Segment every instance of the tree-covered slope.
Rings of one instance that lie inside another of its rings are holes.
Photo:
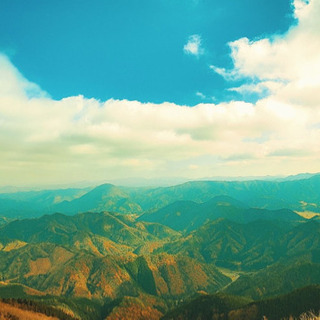
[[[320,285],[314,285],[295,290],[285,295],[279,296],[273,298],[249,303],[247,299],[235,296],[231,296],[222,294],[208,295],[201,296],[182,305],[166,314],[162,319],[165,320],[191,320],[195,319],[202,320],[209,320],[213,319],[220,320],[258,320],[265,319],[272,320],[289,319],[289,316],[298,317],[302,314],[312,310],[317,313],[320,308]]]
[[[235,270],[243,270],[250,271],[262,269],[278,261],[284,261],[294,257],[303,257],[307,254],[316,257],[320,249],[320,224],[315,221],[310,221],[298,224],[297,227],[286,222],[272,221],[255,221],[245,224],[241,224],[223,219],[209,222],[191,233],[172,242],[166,244],[161,248],[157,249],[156,252],[161,251],[167,252],[173,254],[181,254],[189,256],[208,263],[213,263],[218,266]]]

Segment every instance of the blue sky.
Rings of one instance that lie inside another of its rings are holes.
[[[197,179],[221,176],[244,176],[287,175],[305,172],[320,172],[320,18],[320,0],[233,0],[223,1],[195,0],[65,1],[37,0],[0,0],[0,185],[33,186],[67,185],[81,181],[99,182],[123,179],[147,178],[156,180],[164,178]]]
[[[159,103],[166,101],[188,105],[194,105],[203,101],[225,101],[242,98],[236,93],[225,90],[235,85],[228,82],[207,67],[212,64],[223,67],[230,67],[232,62],[229,56],[230,50],[227,43],[245,36],[251,39],[285,31],[293,23],[292,8],[289,0],[231,0],[227,1],[189,0],[98,0],[88,1],[70,0],[66,1],[36,0],[1,0],[0,5],[0,50],[8,55],[13,63],[27,79],[36,83],[43,88],[55,99],[81,94],[86,97],[106,100],[110,98]],[[200,35],[203,52],[198,57],[184,52],[183,48],[191,35]],[[256,99],[254,95],[243,97],[247,100]]]

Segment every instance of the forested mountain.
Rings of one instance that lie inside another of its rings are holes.
[[[160,224],[148,222],[136,221],[133,217],[112,213],[83,213],[72,216],[60,214],[46,215],[39,218],[12,221],[0,226],[0,274],[3,284],[19,284],[24,286],[35,295],[49,294],[68,297],[104,300],[123,299],[111,313],[122,314],[127,312],[127,307],[133,308],[138,306],[142,310],[162,305],[162,311],[158,314],[158,318],[169,310],[171,305],[192,296],[198,292],[211,293],[221,291],[254,299],[259,299],[290,291],[303,286],[320,282],[320,224],[314,220],[305,222],[301,221],[258,220],[245,223],[239,223],[223,219],[209,221],[190,233],[180,233]],[[145,301],[143,297],[149,297],[143,305],[137,301]]]
[[[202,203],[198,203],[191,201],[177,201],[154,212],[145,214],[139,217],[139,220],[143,221],[158,222],[180,231],[191,231],[196,229],[208,222],[222,218],[224,218],[234,222],[245,223],[258,220],[277,220],[291,222],[304,220],[302,217],[291,210],[287,209],[271,210],[255,208],[249,208],[244,204],[228,196],[218,196],[206,202]]]
[[[266,318],[269,320],[288,319],[291,317],[297,317],[311,310],[316,310],[319,308],[320,294],[320,285],[315,285],[296,290],[288,294],[276,297],[271,299],[267,299],[249,303],[246,299],[223,294],[209,295],[201,296],[184,304],[178,308],[168,313],[162,320],[191,320],[195,319],[204,320],[214,319],[221,320],[237,320],[241,319],[250,320],[258,320]]]
[[[105,184],[89,190],[77,189],[37,192],[1,194],[0,203],[9,204],[2,212],[0,227],[0,298],[13,300],[2,302],[11,304],[11,309],[20,309],[31,305],[40,312],[47,310],[61,310],[51,315],[75,319],[159,319],[164,316],[168,319],[212,319],[260,319],[263,315],[287,317],[292,306],[287,298],[282,297],[277,300],[264,300],[310,285],[320,284],[320,223],[317,215],[311,219],[304,218],[293,209],[308,210],[317,213],[320,195],[313,189],[319,182],[319,175],[306,179],[289,181],[205,182],[192,182],[168,188],[126,188]],[[318,305],[305,302],[292,309],[293,315]],[[276,301],[284,304],[285,313],[275,313]],[[297,291],[290,296],[294,301],[303,291]],[[311,287],[316,297],[318,287]],[[200,296],[194,301],[190,301],[196,296]]]

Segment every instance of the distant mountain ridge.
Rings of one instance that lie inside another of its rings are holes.
[[[198,203],[191,201],[177,201],[154,212],[141,215],[138,220],[143,221],[156,222],[161,223],[179,231],[191,231],[196,229],[205,224],[206,222],[222,218],[241,223],[245,223],[257,220],[278,220],[291,222],[304,220],[305,219],[291,210],[287,209],[271,210],[250,208],[243,203],[228,196],[217,196],[204,203]]]
[[[138,188],[120,187],[109,184],[104,184],[92,189],[72,189],[30,192],[22,192],[6,194],[0,194],[0,216],[11,218],[18,217],[34,217],[49,213],[58,212],[68,214],[90,211],[111,211],[126,214],[139,214],[156,211],[177,201],[192,201],[198,203],[206,202],[217,196],[227,196],[242,202],[245,206],[263,209],[278,210],[283,208],[299,211],[305,211],[320,212],[320,196],[317,191],[320,187],[320,174],[304,179],[281,181],[261,181],[257,180],[247,181],[193,181],[170,187],[152,188]]]
[[[130,195],[120,188],[110,184],[104,184],[97,187],[85,194],[81,197],[70,201],[65,201],[58,204],[53,207],[55,211],[69,214],[73,214],[81,212],[92,211],[98,212],[106,210],[115,212],[126,213],[139,213],[143,211],[139,204],[130,199]]]

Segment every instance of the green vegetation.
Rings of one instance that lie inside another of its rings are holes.
[[[276,264],[262,270],[253,274],[240,276],[238,280],[230,285],[225,291],[226,292],[232,294],[249,297],[254,299],[258,299],[275,296],[280,293],[287,293],[297,288],[307,285],[316,284],[320,283],[320,263],[305,262],[303,258],[295,262],[291,261],[286,264]]]
[[[240,223],[246,223],[258,220],[277,220],[289,222],[295,222],[304,220],[301,216],[290,210],[285,209],[279,210],[272,210],[248,208],[242,203],[228,196],[218,196],[206,202],[202,203],[196,203],[192,201],[177,201],[154,212],[145,214],[139,217],[139,220],[144,221],[157,222],[168,226],[173,229],[181,231],[189,232],[197,229],[209,221],[211,221],[223,218]]]
[[[227,319],[226,314],[233,309],[237,309],[243,306],[248,304],[250,300],[243,298],[234,296],[230,296],[222,294],[218,294],[214,295],[203,295],[193,300],[187,302],[183,304],[177,308],[167,313],[162,319],[165,320],[172,320],[174,319],[179,320],[200,319],[198,320],[213,319]]]
[[[57,310],[55,316],[78,319],[122,319],[129,316],[135,319],[158,319],[175,307],[166,317],[174,319],[255,319],[297,316],[318,307],[314,302],[319,290],[315,285],[320,283],[320,223],[317,217],[308,220],[295,213],[293,209],[318,211],[320,197],[314,188],[320,185],[320,175],[298,181],[202,182],[192,182],[169,188],[121,188],[106,184],[90,190],[75,189],[5,194],[0,195],[0,207],[2,217],[0,221],[0,298],[21,309],[31,307],[30,312],[36,309],[48,315]],[[309,285],[313,293],[308,302],[301,297],[301,303],[295,302],[305,291],[293,291]],[[32,212],[33,218],[23,219],[6,218],[8,211],[12,217],[21,217]],[[63,213],[40,215],[58,209]],[[288,298],[276,296],[293,292]],[[196,300],[189,300],[197,295]]]
[[[222,320],[238,320],[242,319],[251,320],[259,320],[265,317],[269,320],[276,320],[293,317],[298,317],[302,314],[312,310],[320,310],[320,285],[315,285],[296,290],[288,294],[269,299],[254,302],[250,302],[244,298],[219,294],[199,297],[186,303],[171,311],[161,319],[166,320],[190,320],[194,319],[205,320],[213,319]]]
[[[130,274],[137,283],[145,292],[153,295],[157,295],[156,286],[152,271],[150,269],[147,262],[143,256],[139,257],[133,261],[126,264],[126,268]]]
[[[1,301],[12,306],[14,306],[20,308],[18,309],[31,311],[43,314],[50,317],[56,317],[61,320],[72,320],[77,319],[65,313],[61,310],[40,302],[32,300],[20,299],[2,299]]]

